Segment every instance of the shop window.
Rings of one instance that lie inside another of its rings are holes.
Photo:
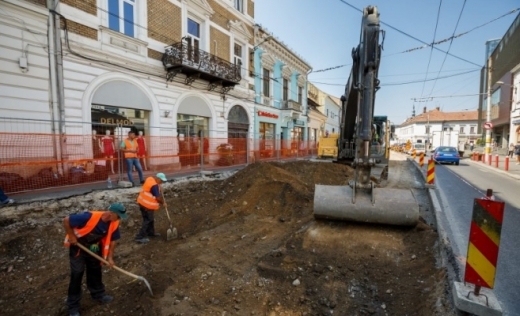
[[[109,28],[115,31],[120,32],[130,37],[134,37],[135,27],[135,23],[134,19],[135,15],[135,0],[108,0],[108,20]]]

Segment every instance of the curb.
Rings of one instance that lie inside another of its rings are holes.
[[[468,292],[473,290],[473,285],[469,286],[459,281],[462,279],[460,273],[465,268],[455,259],[447,231],[440,216],[442,210],[439,201],[435,193],[435,187],[429,187],[425,185],[435,216],[437,226],[437,230],[439,234],[439,242],[446,250],[440,249],[441,259],[441,265],[447,268],[448,276],[448,280],[450,284],[455,306],[459,312],[466,312],[481,316],[502,316],[502,310],[494,293],[492,290],[484,289],[490,305],[486,307],[486,302],[472,296],[468,299],[466,295]],[[417,162],[412,158],[406,157],[411,161],[418,171],[426,184],[426,176]],[[497,169],[492,167],[490,168]]]
[[[520,180],[520,175],[513,174],[504,170],[497,168],[481,162],[474,161],[470,159],[467,161],[471,164],[472,164],[484,167],[487,169],[492,170],[496,172],[504,174],[515,179]]]

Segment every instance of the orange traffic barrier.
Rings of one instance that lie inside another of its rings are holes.
[[[433,160],[431,158],[428,162],[427,173],[427,178],[426,176],[427,182],[427,184],[433,185],[434,184],[435,174],[435,164]]]
[[[499,166],[499,156],[497,155],[495,155],[495,167],[498,168]]]
[[[412,156],[415,161],[416,158],[416,151],[414,148],[412,151]]]
[[[505,163],[504,167],[505,171],[508,171],[509,167],[509,156],[506,156],[505,159]]]
[[[424,163],[424,154],[422,151],[420,154],[419,160],[419,164],[421,168],[423,167]]]
[[[483,287],[493,289],[494,286],[501,234],[505,203],[493,200],[492,190],[488,188],[487,197],[474,200],[468,247],[464,281],[475,285],[475,295],[479,295],[480,288]]]

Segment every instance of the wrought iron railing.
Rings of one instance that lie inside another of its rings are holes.
[[[167,71],[173,68],[186,67],[229,81],[239,83],[241,79],[241,64],[236,65],[203,50],[196,48],[188,42],[181,41],[168,46],[165,50],[162,60],[164,66]]]

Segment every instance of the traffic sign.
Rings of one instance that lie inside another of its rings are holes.
[[[483,124],[483,128],[487,130],[489,130],[493,128],[493,124],[491,122],[487,122]]]

